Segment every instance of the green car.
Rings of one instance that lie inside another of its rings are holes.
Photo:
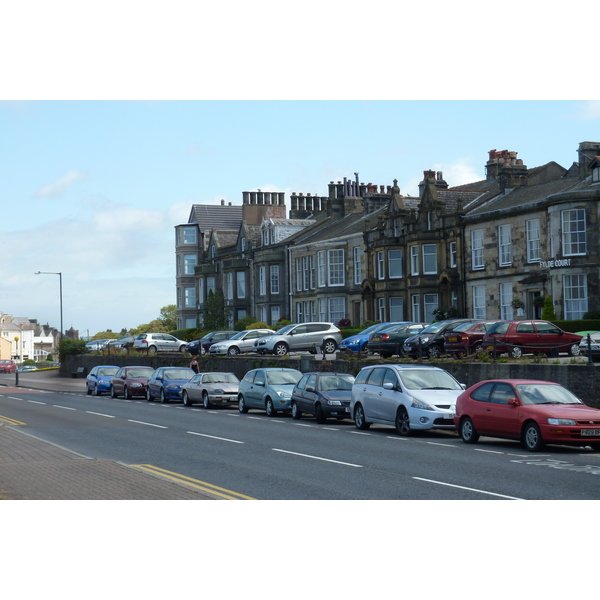
[[[277,368],[261,368],[249,371],[240,383],[238,394],[238,408],[240,413],[247,413],[250,408],[265,410],[268,416],[275,416],[278,411],[289,411],[291,407],[291,398],[294,387],[302,376],[301,372],[295,369]]]

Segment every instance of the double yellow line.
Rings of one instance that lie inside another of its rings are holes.
[[[11,425],[18,425],[23,426],[26,424],[25,423],[0,415],[0,421],[3,421]]]
[[[151,465],[143,464],[139,464],[130,466],[147,472],[193,488],[223,499],[232,500],[254,500],[254,498],[241,494],[201,481]]]

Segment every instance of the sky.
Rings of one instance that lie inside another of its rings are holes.
[[[35,272],[62,273],[64,329],[76,328],[83,336],[135,327],[159,316],[161,307],[175,303],[174,226],[187,221],[193,203],[241,203],[243,190],[284,191],[288,205],[291,192],[327,195],[327,184],[358,173],[361,182],[388,186],[396,179],[404,195],[415,195],[425,169],[441,170],[450,187],[484,178],[488,150],[512,150],[531,168],[554,160],[566,168],[576,161],[580,141],[599,141],[600,104],[584,85],[585,61],[574,61],[574,47],[594,27],[569,14],[559,16],[566,32],[560,43],[549,44],[527,24],[547,25],[559,17],[548,10],[540,17],[534,1],[519,4],[520,22],[511,11],[487,11],[474,2],[430,3],[427,11],[375,1],[368,8],[334,2],[307,2],[303,14],[295,14],[293,23],[265,11],[277,5],[265,0],[250,5],[240,4],[234,18],[227,6],[206,8],[198,15],[190,13],[193,3],[175,0],[168,12],[139,11],[136,1],[107,2],[86,21],[66,0],[47,5],[41,2],[7,8],[0,44],[6,60],[0,102],[0,312],[60,327],[59,277]],[[478,18],[488,19],[485,32],[463,16],[476,7]],[[511,25],[511,37],[494,37],[490,17],[499,31]],[[311,8],[320,18],[309,18]]]

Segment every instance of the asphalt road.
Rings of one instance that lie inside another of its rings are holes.
[[[143,399],[127,401],[103,396],[98,398],[79,393],[50,392],[21,389],[7,393],[0,387],[0,415],[24,423],[23,428],[32,435],[89,457],[117,461],[130,465],[148,465],[180,476],[192,478],[253,498],[267,500],[347,499],[462,500],[505,499],[599,499],[600,454],[584,449],[554,446],[539,454],[528,453],[518,443],[482,438],[478,445],[466,445],[454,433],[433,432],[402,439],[391,427],[373,425],[367,432],[358,431],[351,420],[331,421],[319,426],[310,416],[296,421],[286,414],[270,418],[258,410],[241,415],[235,407],[206,410],[201,407],[188,408],[176,403],[164,405]]]

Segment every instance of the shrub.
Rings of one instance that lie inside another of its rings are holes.
[[[272,328],[276,330],[288,325],[292,324],[292,321],[282,317],[277,322]]]
[[[272,329],[266,323],[262,322],[254,322],[250,324],[244,329],[248,330],[259,329]]]
[[[256,318],[251,316],[247,316],[235,322],[233,329],[237,331],[243,331],[251,328],[249,326],[256,322]]]
[[[544,305],[542,310],[541,319],[549,321],[555,321],[557,318],[555,313],[554,308],[553,302],[551,297],[546,297],[544,300]]]
[[[60,361],[63,362],[64,358],[69,355],[78,355],[86,353],[86,340],[79,340],[69,339],[65,338],[60,341],[59,346],[59,353]]]

